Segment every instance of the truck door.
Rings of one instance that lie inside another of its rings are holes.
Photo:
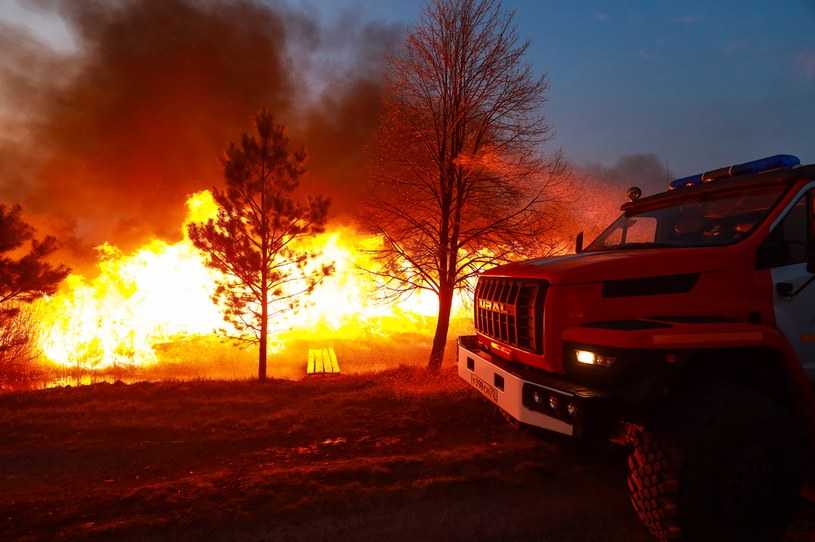
[[[807,271],[807,254],[815,245],[815,207],[813,203],[815,188],[809,187],[788,208],[783,216],[776,221],[768,237],[762,245],[759,255],[760,266],[769,269],[774,287],[773,296],[775,316],[778,328],[782,331],[796,351],[803,366],[811,378],[815,378],[815,276]]]

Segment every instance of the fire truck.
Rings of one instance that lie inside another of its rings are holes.
[[[582,233],[577,236],[575,254],[518,262],[494,268],[479,277],[474,298],[475,335],[458,337],[457,373],[513,421],[584,440],[605,439],[628,446],[627,483],[633,508],[658,540],[755,540],[779,536],[812,477],[805,459],[812,453],[815,431],[812,385],[815,363],[815,165],[802,166],[795,156],[778,155],[674,180],[666,191],[646,197],[634,186],[620,216],[584,249]]]

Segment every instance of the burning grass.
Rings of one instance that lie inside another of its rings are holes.
[[[218,272],[205,266],[203,258],[186,237],[175,244],[154,240],[126,255],[110,245],[100,246],[97,276],[71,275],[56,295],[37,301],[39,325],[38,344],[46,364],[62,368],[99,371],[131,369],[140,374],[142,369],[153,368],[160,375],[190,376],[191,368],[199,369],[192,375],[232,378],[253,374],[243,370],[243,362],[250,357],[245,350],[223,348],[216,337],[236,334],[223,321],[221,309],[212,299]],[[365,342],[382,355],[389,350],[397,351],[392,366],[415,356],[412,348],[409,357],[400,355],[405,336],[421,337],[418,344],[424,345],[433,333],[438,303],[431,292],[421,292],[395,303],[384,303],[378,294],[381,286],[377,279],[361,270],[373,266],[366,251],[380,242],[376,236],[365,236],[347,227],[331,229],[309,241],[309,250],[321,254],[312,265],[333,265],[334,271],[305,296],[301,308],[280,314],[271,320],[270,355],[279,362],[276,376],[299,377],[303,372],[289,367],[293,355],[298,367],[306,362],[303,352],[292,347],[304,343],[342,343]],[[209,191],[193,194],[187,201],[187,223],[206,220],[217,210]],[[465,302],[460,298],[456,306],[459,319],[470,316]],[[374,360],[373,369],[385,368],[381,362]],[[357,356],[353,358],[369,360],[372,356]],[[235,360],[231,370],[225,360]]]
[[[146,366],[122,365],[96,369],[81,366],[64,366],[56,364],[30,365],[26,378],[0,383],[0,390],[34,390],[52,387],[86,385],[101,383],[176,380],[182,381],[208,379],[240,380],[256,378],[257,354],[255,348],[241,348],[214,335],[200,336],[176,337],[171,341],[152,346],[162,363]],[[374,333],[349,339],[326,337],[297,337],[286,340],[284,347],[270,357],[269,375],[274,378],[297,380],[306,376],[309,349],[333,347],[343,374],[358,374],[388,370],[399,366],[424,367],[432,339],[427,333],[405,332],[384,336]],[[455,337],[473,332],[470,319],[459,318],[452,321],[446,356],[446,364],[455,363]]]

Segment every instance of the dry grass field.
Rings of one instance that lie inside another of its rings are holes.
[[[624,454],[610,447],[580,448],[568,440],[510,428],[492,406],[462,384],[450,369],[431,381],[418,369],[399,368],[369,375],[314,377],[300,381],[274,380],[267,383],[211,381],[96,385],[0,395],[0,540],[239,540],[262,541],[413,540],[649,541],[629,505],[624,489]],[[806,532],[794,539],[807,540]]]

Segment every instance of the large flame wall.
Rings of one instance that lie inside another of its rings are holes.
[[[98,274],[92,278],[71,274],[56,295],[40,300],[36,308],[41,321],[39,346],[45,360],[60,366],[99,369],[117,366],[150,366],[162,361],[157,346],[192,337],[235,332],[225,326],[220,309],[211,299],[219,273],[206,266],[203,257],[186,237],[177,243],[154,240],[126,255],[107,243],[99,248]],[[432,292],[422,292],[395,304],[383,304],[376,294],[381,285],[360,268],[372,265],[364,249],[376,246],[379,238],[362,235],[347,227],[330,229],[310,241],[310,248],[319,253],[312,265],[333,263],[335,272],[321,282],[305,300],[303,306],[271,322],[271,347],[273,351],[284,347],[287,340],[332,337],[353,338],[376,334],[382,336],[410,331],[430,334],[437,303]],[[210,192],[202,191],[187,199],[187,222],[202,221],[214,215],[216,208]],[[463,312],[464,304],[459,298],[456,311]]]

